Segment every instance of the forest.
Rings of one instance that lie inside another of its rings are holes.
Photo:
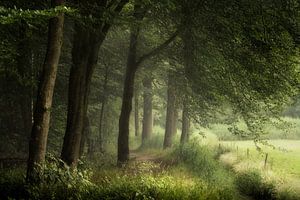
[[[81,0],[1,0],[0,5],[0,199],[65,199],[96,200],[105,199],[152,200],[156,199],[173,200],[300,200],[300,0]]]

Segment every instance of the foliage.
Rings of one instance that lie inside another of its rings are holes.
[[[241,1],[228,3],[227,1],[207,2],[203,5],[194,1],[182,1],[183,21],[189,24],[182,34],[183,46],[183,56],[186,74],[191,87],[196,95],[192,102],[194,112],[201,116],[199,121],[206,118],[213,118],[212,112],[223,112],[224,105],[231,107],[236,118],[241,117],[245,120],[247,127],[253,136],[258,137],[262,133],[261,125],[268,120],[270,116],[278,115],[286,103],[289,103],[290,97],[297,95],[299,82],[299,69],[298,64],[299,44],[294,36],[299,34],[297,27],[299,20],[299,5],[295,0],[289,4],[279,1],[270,2],[260,1]],[[291,17],[287,20],[284,16]]]
[[[178,173],[174,174],[168,172],[161,169],[159,165],[149,162],[134,163],[121,169],[109,166],[93,175],[92,181],[96,184],[93,184],[89,181],[85,171],[72,171],[67,168],[61,168],[61,161],[52,157],[51,156],[46,166],[42,182],[38,185],[24,185],[23,171],[20,175],[17,171],[6,172],[1,175],[1,185],[0,190],[5,192],[1,194],[4,199],[8,197],[15,198],[21,198],[28,197],[31,199],[117,199],[191,199],[215,200],[213,199],[229,200],[234,199],[234,195],[231,190],[225,187],[214,185],[201,179],[195,178],[189,180],[184,177],[180,177]]]
[[[10,8],[0,7],[0,24],[11,24],[22,21],[27,21],[33,23],[44,23],[44,20],[46,20],[53,17],[58,15],[60,13],[73,13],[76,11],[75,10],[69,7],[63,6],[57,6],[54,8],[47,9],[41,10],[32,10],[26,9],[28,10],[24,10],[21,8],[19,9],[15,7],[14,9]]]
[[[254,199],[266,200],[270,200],[275,199],[276,193],[275,185],[272,183],[268,183],[264,182],[262,178],[259,173],[260,172],[253,171],[249,171],[251,172],[244,172],[237,175],[236,180],[237,186],[240,191],[244,194],[254,197]]]
[[[174,153],[178,159],[182,160],[183,162],[188,164],[193,169],[191,170],[195,171],[201,175],[201,176],[209,178],[213,175],[217,167],[217,163],[213,158],[213,153],[207,147],[199,145],[197,142],[192,142],[187,144],[178,146],[175,150]]]
[[[90,171],[82,168],[72,169],[64,165],[64,164],[61,160],[56,158],[51,155],[47,155],[47,161],[44,166],[44,171],[41,175],[39,183],[35,184],[29,184],[25,182],[24,170],[12,170],[1,172],[0,177],[0,188],[1,194],[4,199],[9,197],[14,198],[21,199],[27,197],[30,199],[84,199],[88,196],[90,191],[93,190],[94,185],[89,181],[89,177],[91,176]]]
[[[194,141],[186,144],[177,146],[174,151],[173,158],[178,159],[180,164],[181,162],[197,176],[207,181],[211,184],[215,186],[223,188],[233,194],[236,194],[235,190],[234,181],[231,174],[215,159],[218,159],[219,155],[222,151],[227,151],[227,149],[218,150],[207,145],[201,145],[200,141],[194,138]]]
[[[24,187],[25,184],[24,173],[25,175],[24,170],[20,169],[9,169],[5,170],[1,170],[0,173],[0,199],[6,199],[9,197],[13,198],[18,199],[24,198],[27,194],[26,190]]]

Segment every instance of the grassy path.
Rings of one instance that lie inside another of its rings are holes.
[[[135,166],[139,166],[144,163],[148,163],[151,167],[151,171],[156,173],[154,174],[159,175],[164,174],[166,173],[170,175],[180,179],[181,181],[192,185],[200,179],[202,178],[197,177],[196,178],[194,173],[188,169],[182,166],[178,167],[176,161],[164,158],[168,155],[162,154],[162,152],[146,152],[135,150],[130,152],[130,157],[131,163]],[[239,194],[238,199],[241,200],[251,200],[253,199],[249,197],[242,194]]]

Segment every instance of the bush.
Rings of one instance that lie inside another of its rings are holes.
[[[50,155],[47,158],[46,164],[43,167],[43,173],[38,184],[27,184],[25,181],[25,171],[16,169],[12,170],[6,170],[0,173],[0,199],[7,199],[11,198],[16,199],[85,199],[85,197],[89,195],[90,192],[94,190],[95,186],[89,181],[90,174],[89,170],[81,169],[80,164],[78,169],[73,170],[63,165],[62,161]]]
[[[29,195],[31,199],[82,199],[89,191],[94,185],[89,181],[90,175],[90,171],[81,166],[84,164],[81,161],[76,169],[71,169],[67,166],[60,160],[51,155],[47,155],[46,163],[43,168],[43,172],[40,183],[35,185],[27,185],[26,187]]]
[[[258,171],[249,171],[247,172],[243,172],[239,173],[236,177],[236,184],[240,192],[246,195],[253,197],[254,199],[261,200],[270,200],[277,199],[276,196],[277,192],[274,184],[272,183],[265,182]]]
[[[189,142],[189,143],[182,145],[177,146],[174,151],[174,155],[175,157],[189,166],[193,172],[195,172],[202,177],[208,178],[212,176],[215,171],[216,171],[218,163],[214,159],[214,153],[205,146],[201,146],[196,142]]]
[[[277,199],[280,200],[299,200],[300,198],[299,194],[294,193],[296,192],[291,191],[283,190],[285,191],[280,191],[278,195],[277,194]]]
[[[183,163],[193,173],[201,179],[206,181],[211,186],[218,188],[222,190],[224,194],[229,193],[233,196],[237,196],[237,190],[236,190],[233,176],[220,164],[216,158],[218,157],[218,150],[204,145],[200,145],[198,140],[194,140],[193,142],[185,143],[187,144],[177,146],[174,151],[173,156],[178,160],[177,163]]]
[[[10,169],[8,170],[2,170],[0,173],[0,199],[7,199],[8,197],[12,197],[16,199],[21,199],[27,196],[27,192],[24,187],[25,181],[24,180],[25,175],[25,171],[20,169]]]

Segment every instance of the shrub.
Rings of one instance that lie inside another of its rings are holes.
[[[277,199],[280,200],[299,200],[300,198],[299,194],[295,193],[294,191],[290,191],[284,190],[285,191],[280,191],[277,196]]]
[[[243,172],[239,173],[238,174],[236,178],[236,183],[238,188],[240,192],[246,195],[253,197],[254,199],[261,200],[269,200],[276,199],[276,194],[277,192],[274,184],[273,183],[265,182],[258,171],[248,171],[247,172]]]
[[[85,197],[89,195],[96,187],[89,181],[90,171],[82,169],[79,164],[78,169],[71,170],[71,169],[63,165],[62,161],[50,155],[51,156],[47,156],[47,160],[43,168],[43,173],[38,184],[27,184],[25,181],[25,171],[16,169],[10,170],[6,170],[0,173],[0,199],[11,199],[9,198],[18,199],[86,199]]]
[[[178,159],[177,163],[182,162],[193,173],[201,179],[206,181],[210,186],[218,188],[223,191],[225,197],[228,192],[233,196],[237,196],[237,192],[232,174],[227,170],[219,163],[217,159],[218,155],[218,150],[209,146],[199,144],[199,141],[195,140],[193,142],[185,143],[187,144],[177,146],[174,151],[173,156]]]
[[[43,173],[41,178],[39,184],[27,185],[26,188],[31,199],[71,199],[69,198],[78,199],[82,199],[86,195],[93,186],[93,185],[89,180],[90,175],[90,171],[85,169],[80,166],[84,164],[80,162],[76,169],[71,169],[67,166],[60,160],[51,155],[47,155],[47,159],[45,164],[43,167]]]
[[[207,178],[211,177],[216,170],[217,168],[217,163],[215,159],[214,161],[214,153],[205,146],[201,146],[196,142],[189,142],[189,143],[182,145],[177,146],[174,151],[174,156],[186,164],[195,172],[201,176]]]
[[[7,170],[2,170],[0,173],[0,199],[7,199],[8,197],[12,197],[16,199],[20,199],[26,197],[27,195],[27,193],[24,187],[25,181],[24,180],[25,175],[25,171],[20,169],[11,169]]]

